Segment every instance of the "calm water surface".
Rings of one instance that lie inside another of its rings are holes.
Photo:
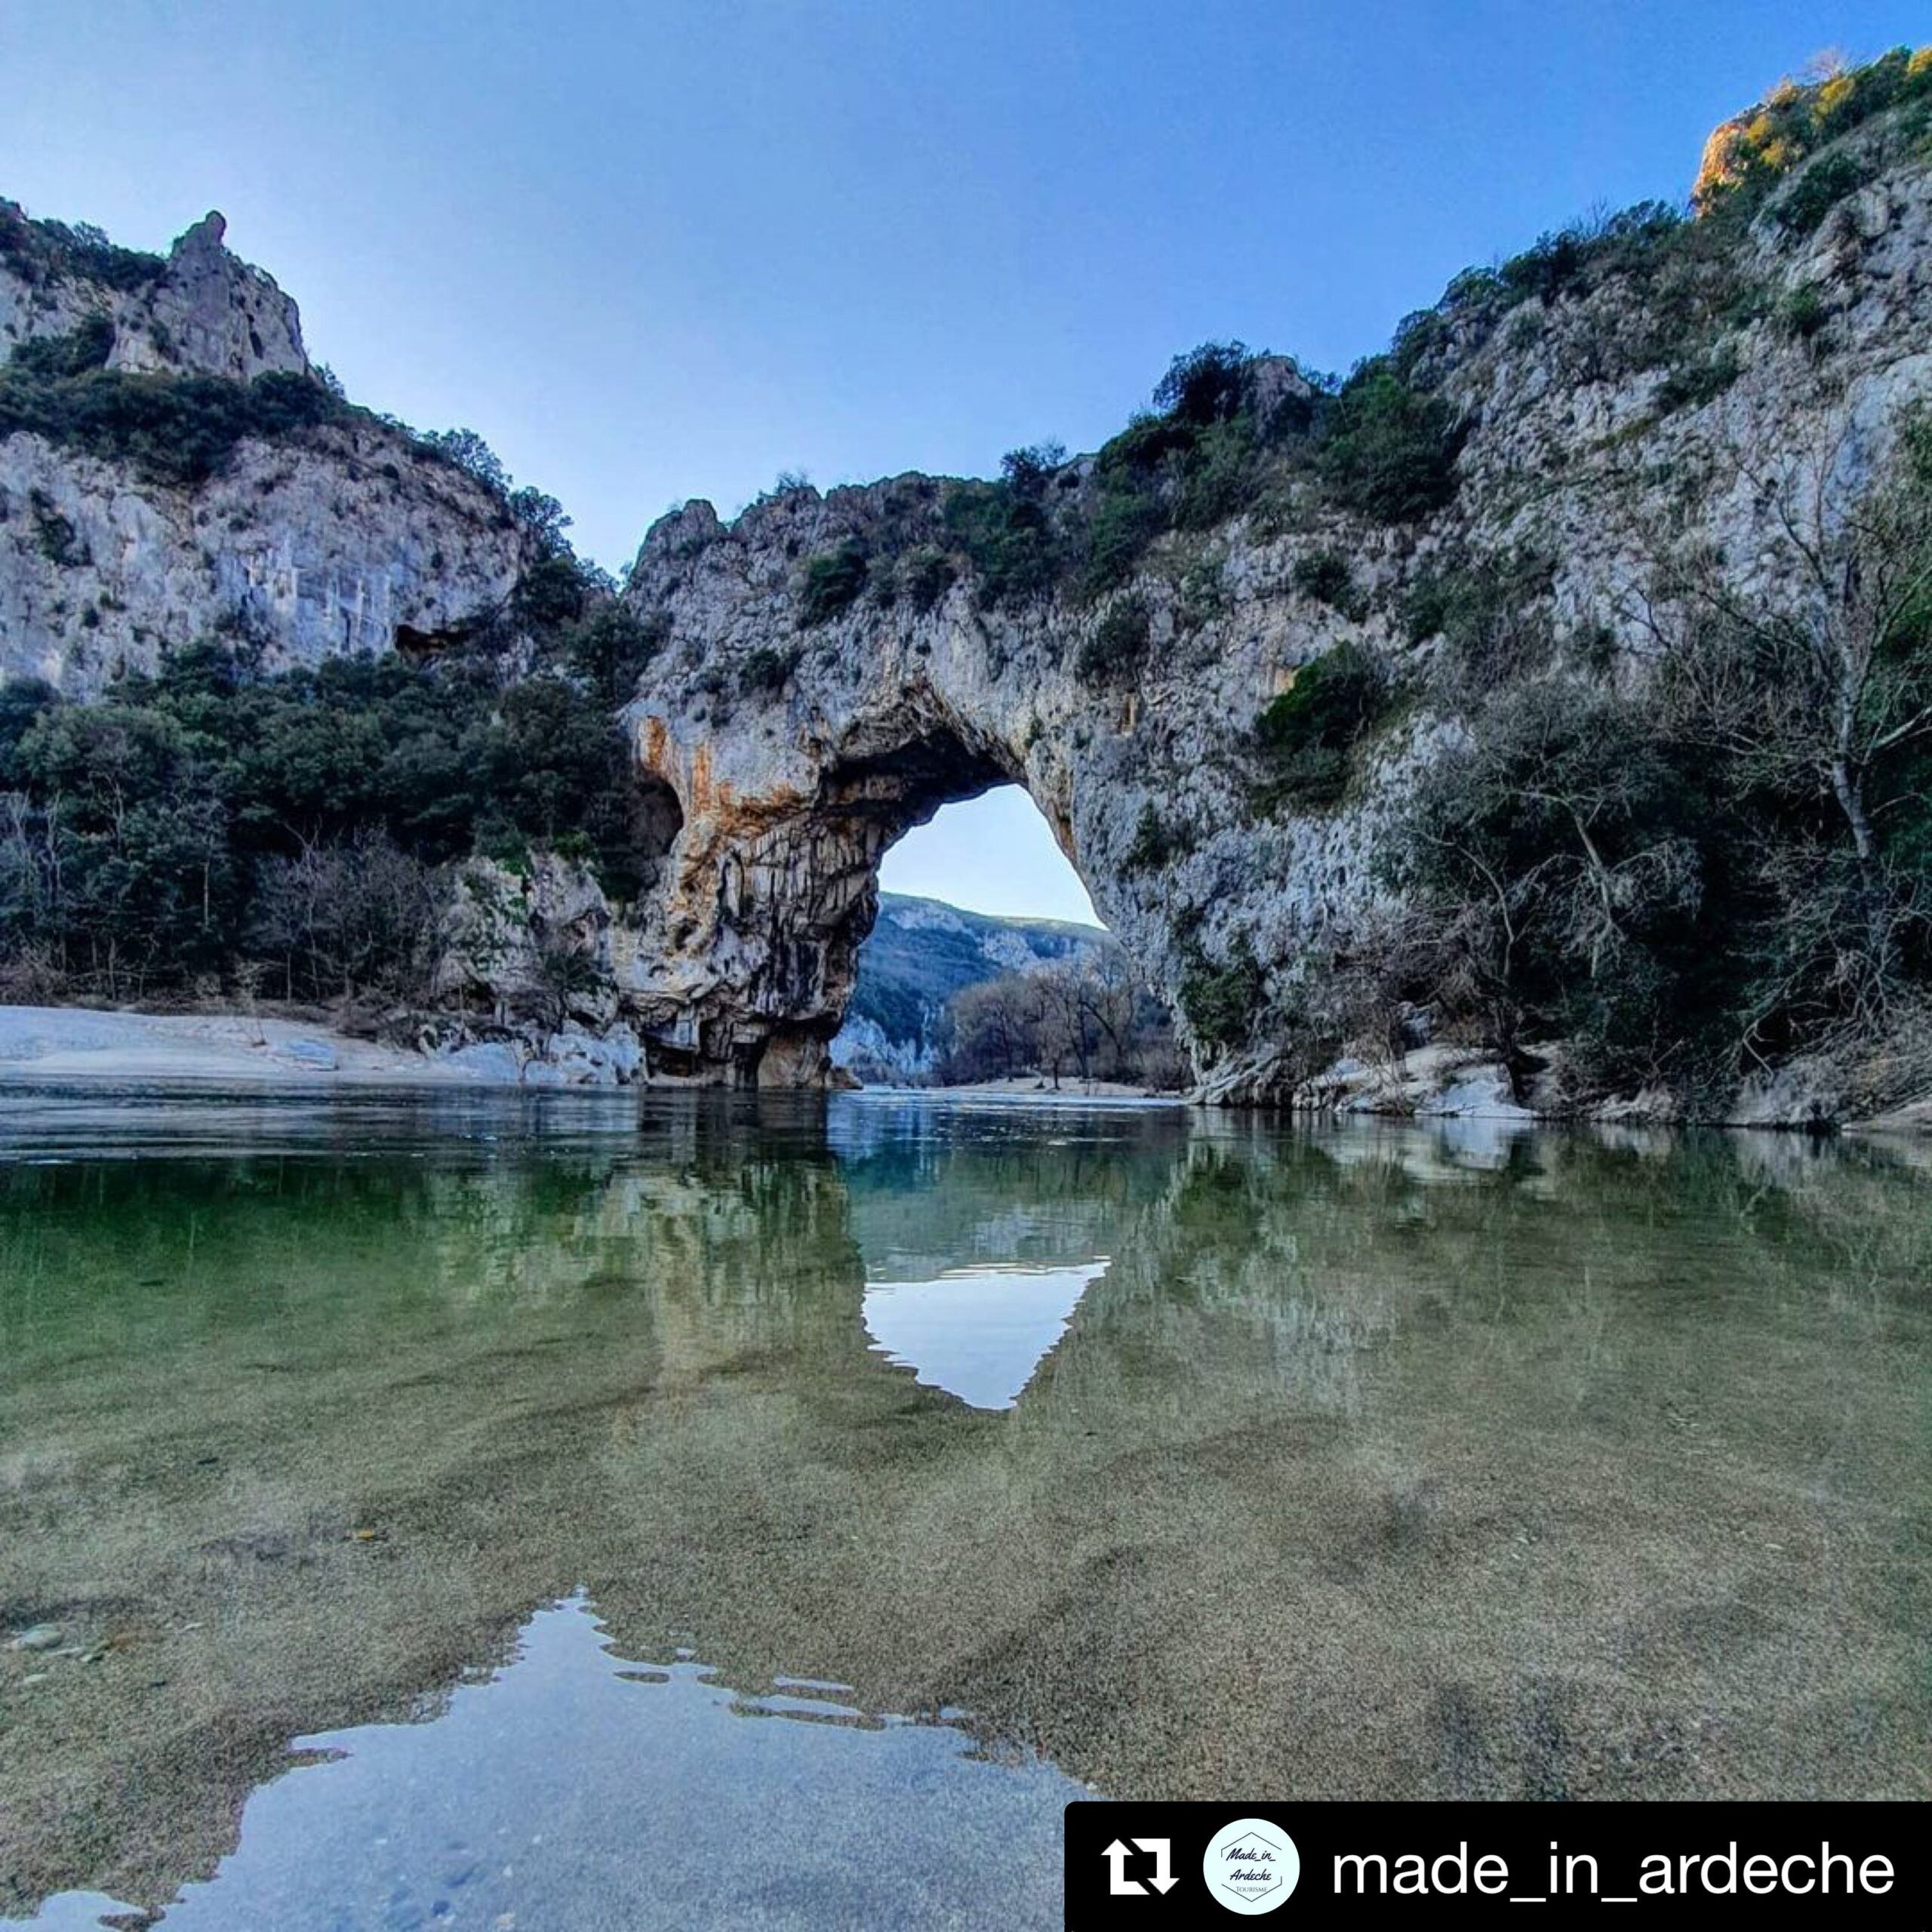
[[[1364,1126],[1277,1131],[1162,1110],[841,1099],[825,1107],[706,1097],[207,1099],[0,1091],[0,1626],[59,1633],[0,1654],[0,1912],[55,1927],[137,1909],[188,1928],[1057,1923],[1060,1809],[1069,1797],[1932,1795],[1932,1178],[1924,1149],[1735,1137],[1593,1137]]]

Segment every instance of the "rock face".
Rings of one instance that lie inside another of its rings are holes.
[[[247,380],[266,371],[309,374],[297,306],[264,271],[239,260],[224,247],[225,217],[212,211],[177,238],[168,257],[142,256],[80,235],[29,223],[15,205],[0,202],[0,365],[24,342],[67,336],[97,318],[112,331],[106,366],[131,372],[189,371]]]
[[[528,563],[530,545],[487,491],[461,470],[432,460],[372,417],[309,431],[302,441],[245,442],[221,475],[194,489],[172,487],[114,463],[24,434],[0,441],[0,677],[42,679],[71,697],[95,696],[123,669],[152,669],[165,648],[210,638],[242,638],[261,645],[269,666],[312,663],[333,655],[425,648],[482,621],[503,605]]]
[[[847,547],[875,559],[948,546],[940,482],[910,475],[862,488],[783,491],[726,525],[702,501],[668,515],[645,538],[625,594],[670,629],[629,713],[641,768],[671,789],[681,811],[648,980],[678,1054],[715,1078],[819,1083],[875,909],[881,854],[943,804],[1007,782],[1024,786],[1147,982],[1173,998],[1191,973],[1256,961],[1253,997],[1289,1004],[1295,984],[1360,938],[1386,894],[1372,866],[1379,832],[1416,772],[1457,730],[1454,717],[1420,710],[1381,740],[1371,768],[1337,808],[1317,813],[1257,811],[1238,749],[1262,708],[1338,642],[1357,641],[1401,666],[1427,663],[1441,638],[1412,634],[1407,593],[1452,555],[1543,554],[1551,568],[1521,599],[1548,621],[1561,651],[1597,655],[1610,683],[1641,689],[1669,612],[1653,603],[1649,569],[1663,546],[1709,545],[1741,596],[1764,595],[1795,563],[1775,543],[1780,478],[1829,519],[1874,475],[1909,408],[1932,396],[1932,170],[1918,158],[1884,169],[1803,239],[1761,217],[1733,270],[1756,297],[1721,340],[1718,377],[1670,386],[1666,361],[1631,338],[1649,325],[1630,289],[1614,280],[1580,300],[1526,301],[1479,336],[1441,348],[1438,389],[1468,424],[1451,503],[1422,520],[1389,528],[1310,500],[1279,527],[1253,513],[1154,543],[1131,583],[1092,603],[1063,592],[1019,608],[989,608],[964,568],[931,605],[864,592],[819,623],[804,600],[809,568]],[[1226,1100],[1285,1100],[1298,1078],[1272,1048],[1225,1048],[1189,1026],[1184,1000],[1177,1018],[1206,1089]],[[1096,678],[1081,666],[1112,612],[1144,611],[1147,649],[1134,676]],[[1344,612],[1322,599],[1306,565],[1324,555],[1345,559],[1355,591]],[[1187,829],[1173,850],[1136,849],[1149,813]],[[1801,302],[1821,325],[1807,335],[1783,321]],[[1073,465],[1054,487],[1088,490],[1091,465]]]
[[[348,411],[297,435],[243,441],[214,476],[190,487],[139,466],[25,432],[0,438],[0,678],[43,680],[70,697],[97,695],[122,669],[150,669],[167,648],[211,638],[244,638],[260,646],[271,668],[397,647],[424,649],[482,621],[500,608],[535,554],[529,537],[476,480],[374,415]],[[0,204],[0,363],[26,343],[69,337],[91,319],[112,331],[104,366],[131,374],[252,378],[310,374],[296,304],[266,275],[226,250],[223,217],[213,213],[184,233],[167,258],[141,256],[26,220],[11,204]]]

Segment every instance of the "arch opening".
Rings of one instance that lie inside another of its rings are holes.
[[[986,981],[1025,977],[1023,1006],[1038,1008],[1053,971],[1065,1019],[1036,1015],[1027,1044],[995,1057],[991,1070],[1008,1078],[1041,1070],[1048,1081],[1142,1077],[1123,1049],[1157,1015],[1122,950],[1102,926],[1073,862],[1072,817],[1063,772],[1043,772],[997,725],[969,722],[925,685],[912,685],[828,740],[792,711],[754,730],[642,712],[636,718],[641,767],[675,791],[684,817],[651,915],[663,939],[631,1004],[654,1077],[764,1087],[824,1087],[884,1079],[931,1084],[958,1069],[945,1065],[955,994]],[[1081,963],[1091,968],[1078,994],[1066,983]],[[861,955],[869,949],[875,969],[861,979]]]
[[[1172,1035],[1164,1009],[1146,993],[1035,801],[1018,784],[1007,781],[937,806],[881,853],[875,918],[858,950],[851,998],[829,1051],[839,1075],[868,1086],[1042,1088],[1076,1091],[1147,1086],[1173,1072]]]
[[[881,894],[935,900],[965,912],[995,917],[1105,926],[1082,880],[1061,849],[1045,818],[1023,787],[1008,782],[940,807],[928,820],[910,830],[886,852],[880,869]]]

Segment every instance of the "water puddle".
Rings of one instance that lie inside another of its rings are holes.
[[[162,1918],[171,1932],[391,1932],[466,1926],[502,1932],[666,1927],[820,1927],[834,1924],[951,1924],[961,1919],[1021,1926],[1057,1922],[1061,1807],[1088,1792],[1038,1758],[991,1759],[955,1724],[878,1716],[855,1708],[838,1685],[780,1678],[770,1695],[740,1696],[694,1660],[642,1666],[614,1657],[591,1604],[580,1595],[536,1614],[521,1632],[516,1658],[487,1681],[457,1687],[441,1714],[424,1723],[373,1725],[297,1739],[292,1750],[329,1755],[260,1788],[246,1804],[238,1846],[209,1881],[188,1884]],[[103,1913],[130,1910],[95,1894],[69,1893],[47,1901],[32,1928],[98,1927]]]

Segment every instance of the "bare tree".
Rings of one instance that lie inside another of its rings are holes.
[[[1178,1083],[1171,1026],[1164,1012],[1143,995],[1124,953],[1116,946],[1089,947],[1032,970],[1014,972],[963,989],[948,1004],[952,1044],[943,1064],[943,1078],[953,1084],[1035,1072],[1057,1087],[1070,1069],[1084,1081],[1106,1073],[1116,1078]]]
[[[946,1061],[947,1077],[954,1083],[1009,1078],[1034,1066],[1036,1046],[1035,996],[1023,974],[1013,974],[965,987],[953,996],[948,1007],[952,1042]]]
[[[254,941],[282,961],[285,996],[294,998],[299,979],[317,997],[352,998],[360,991],[376,990],[408,998],[425,994],[426,962],[448,918],[450,888],[445,874],[403,851],[382,833],[365,833],[345,844],[304,841],[297,857],[268,861],[261,876]]]
[[[1896,970],[1901,898],[1912,898],[1911,885],[1889,875],[1878,820],[1897,800],[1873,804],[1873,773],[1897,754],[1932,741],[1932,421],[1921,417],[1906,424],[1888,468],[1849,501],[1832,481],[1846,468],[1848,429],[1842,426],[1815,452],[1752,471],[1774,521],[1769,569],[1743,583],[1709,544],[1669,555],[1659,574],[1661,595],[1685,614],[1664,661],[1663,695],[1675,728],[1727,761],[1741,782],[1777,792],[1817,793],[1840,819],[1856,871],[1870,972],[1876,986],[1889,984]]]

